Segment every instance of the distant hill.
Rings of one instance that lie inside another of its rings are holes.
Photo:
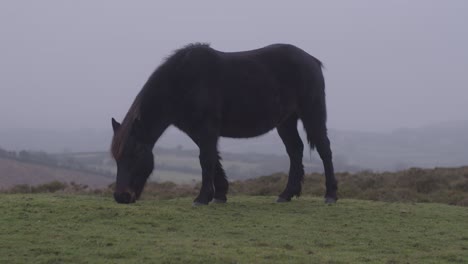
[[[99,188],[106,187],[115,180],[114,178],[106,177],[102,175],[80,172],[75,170],[70,170],[58,168],[50,166],[42,165],[14,160],[12,159],[0,158],[0,189],[8,188],[20,184],[24,184],[35,185],[47,183],[53,181],[58,181],[68,183],[73,182],[87,185],[92,188]]]
[[[430,168],[440,166],[454,167],[468,165],[468,133],[468,121],[454,121],[425,126],[420,128],[402,129],[387,133],[375,133],[329,129],[335,161],[356,168],[384,171],[384,170],[393,171],[415,167]],[[0,147],[13,150],[42,150],[48,152],[75,152],[108,151],[112,134],[110,126],[108,130],[99,130],[85,129],[77,131],[62,132],[39,130],[10,130],[0,129]],[[251,139],[228,139],[222,138],[219,145],[222,153],[253,153],[285,156],[286,154],[284,146],[276,132],[273,131],[265,135]],[[186,135],[171,127],[158,142],[157,146],[164,148],[175,148],[179,147],[185,150],[196,149],[195,145]],[[303,160],[311,160],[315,162],[319,159],[316,151],[309,155],[309,151],[306,147]],[[306,142],[302,127],[299,128],[302,139]]]
[[[201,170],[198,155],[198,150],[187,150],[178,148],[170,149],[157,147],[154,152],[155,154],[155,169],[151,177],[152,181],[170,181],[178,183],[191,183],[201,180]],[[253,178],[279,172],[287,172],[289,169],[289,158],[285,155],[281,155],[250,153],[223,153],[223,158],[222,163],[229,180],[239,180]],[[65,153],[52,155],[60,159],[65,160],[70,159],[91,169],[98,171],[107,171],[115,173],[116,169],[115,163],[107,152],[92,152],[90,153]],[[323,172],[323,167],[320,160],[307,158],[303,160],[306,173],[317,172]],[[351,166],[337,160],[335,164],[337,171],[342,171],[355,172],[363,169]]]
[[[413,129],[402,129],[386,134],[350,132],[346,133],[334,131],[332,133],[337,152],[345,156],[350,164],[359,164],[363,167],[375,170],[400,170],[415,167],[431,168],[436,167],[454,167],[468,165],[468,125],[468,121],[461,121],[457,122],[448,122],[421,127]]]
[[[98,186],[109,183],[115,180],[116,164],[108,152],[55,153],[51,154],[43,152],[21,151],[17,152],[0,149],[0,157],[3,161],[3,166],[0,166],[0,185],[10,186],[16,184],[28,184],[32,185],[57,180],[65,182],[72,182],[94,186]],[[150,180],[159,182],[170,181],[177,183],[194,183],[201,180],[201,170],[198,157],[198,150],[186,150],[179,148],[169,149],[157,147],[155,151],[155,170],[151,176]],[[239,180],[253,178],[279,172],[287,172],[289,168],[289,158],[285,155],[260,154],[250,153],[243,154],[231,153],[224,153],[222,164],[230,180]],[[315,159],[304,159],[305,173],[324,171],[320,160]],[[335,164],[337,171],[347,171],[354,172],[361,169],[341,163],[337,160]]]
[[[406,129],[401,129],[388,133],[377,133],[350,131],[345,131],[330,129],[329,133],[335,160],[348,165],[378,171],[396,171],[413,167],[431,168],[436,167],[455,167],[468,165],[468,121],[459,121],[455,122],[448,122],[430,125],[418,128]],[[276,133],[270,133],[254,140],[248,141],[224,140],[222,147],[226,150],[232,152],[284,153],[284,148]],[[301,137],[305,143],[305,133],[300,129]],[[303,157],[309,157],[307,148]],[[318,158],[317,154],[313,152],[312,157]]]
[[[38,129],[31,128],[23,129],[8,129],[0,128],[0,147],[5,149],[18,151],[23,150],[43,151],[51,153],[52,152],[78,152],[103,151],[109,149],[112,133],[109,125],[109,130],[102,130],[88,129],[74,130],[66,131],[68,130]]]

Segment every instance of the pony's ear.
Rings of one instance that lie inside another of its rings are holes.
[[[120,128],[121,124],[117,122],[113,117],[112,120],[112,125],[114,133]]]

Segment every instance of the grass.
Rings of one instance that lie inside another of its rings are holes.
[[[158,182],[166,182],[168,181],[173,182],[179,184],[192,184],[198,181],[202,178],[199,174],[195,175],[195,174],[188,173],[176,171],[162,170],[158,170],[154,172],[153,173],[150,178],[149,181]]]
[[[113,202],[110,197],[91,195],[49,194],[0,194],[0,263],[468,263],[468,208],[429,203],[421,204],[375,202],[343,199],[335,206],[325,206],[319,198],[305,197],[287,204],[273,204],[274,197],[232,196],[228,204],[223,205],[215,204],[204,207],[191,208],[191,198],[164,200],[148,198],[132,205],[120,205]]]

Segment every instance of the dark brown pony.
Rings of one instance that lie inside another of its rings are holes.
[[[112,119],[114,134],[111,150],[117,164],[117,176],[114,197],[118,203],[131,203],[139,199],[145,184],[154,167],[153,147],[168,126],[173,125],[188,135],[198,145],[200,152],[199,157],[202,170],[202,185],[199,194],[193,202],[197,205],[227,201],[228,182],[220,161],[217,145],[219,137],[246,138],[258,136],[276,128],[285,146],[290,159],[290,168],[287,186],[277,199],[278,202],[290,201],[292,197],[300,195],[304,172],[302,161],[304,147],[297,130],[298,119],[302,120],[310,148],[316,148],[324,164],[326,182],[325,203],[334,203],[337,199],[337,183],[334,174],[330,144],[327,134],[326,118],[325,87],[321,61],[293,45],[277,44],[254,50],[239,52],[224,52],[218,51],[204,44],[192,44],[176,51],[163,62],[150,77],[137,96],[121,124]]]

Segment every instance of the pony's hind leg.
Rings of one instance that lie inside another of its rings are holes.
[[[332,159],[332,154],[330,146],[330,142],[325,129],[320,133],[317,139],[316,144],[317,150],[322,160],[324,167],[326,182],[325,203],[330,204],[334,203],[338,200],[337,193],[337,181],[335,177],[333,164]]]
[[[313,108],[307,108],[302,110],[300,117],[304,126],[310,146],[312,149],[316,147],[319,155],[323,163],[326,181],[325,203],[329,204],[334,203],[338,200],[337,195],[337,181],[335,177],[332,159],[332,153],[326,127],[326,116],[324,107],[324,104],[320,104]]]
[[[304,175],[304,170],[302,161],[303,155],[304,146],[300,137],[297,130],[297,122],[298,118],[296,114],[294,114],[281,124],[277,128],[278,133],[284,144],[286,148],[287,153],[290,159],[290,166],[287,186],[283,192],[278,196],[277,202],[286,202],[291,200],[294,195],[299,196],[301,193],[301,187]]]

